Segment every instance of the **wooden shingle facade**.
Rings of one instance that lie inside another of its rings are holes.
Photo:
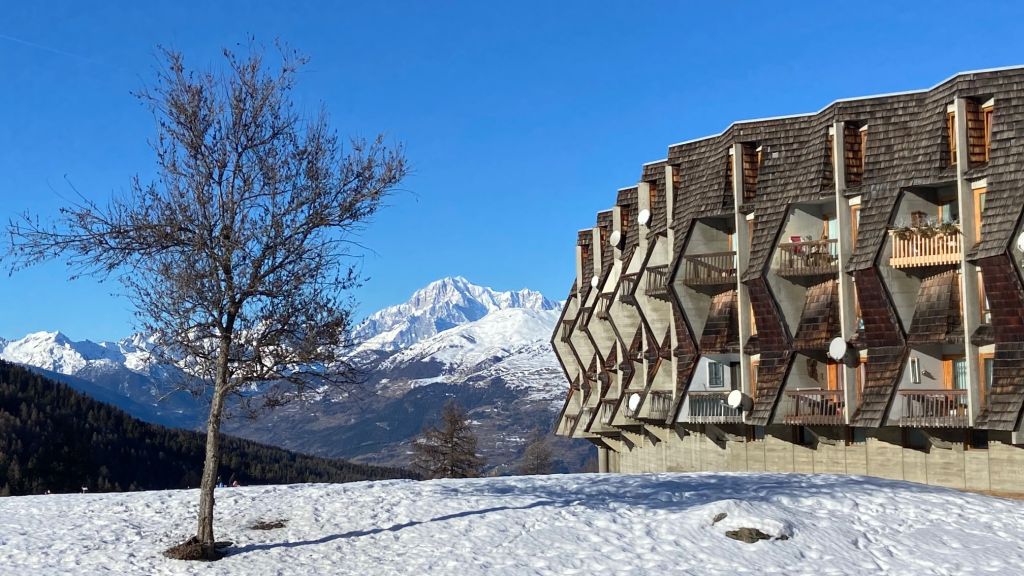
[[[815,114],[734,123],[719,135],[669,146],[666,159],[644,164],[637,185],[617,191],[614,207],[598,214],[595,228],[578,232],[576,277],[552,341],[570,386],[555,431],[597,444],[603,469],[630,471],[729,469],[835,471],[915,479],[921,466],[928,482],[1022,492],[1024,483],[991,466],[1024,466],[1024,217],[1024,67],[958,74],[928,90],[836,101]]]

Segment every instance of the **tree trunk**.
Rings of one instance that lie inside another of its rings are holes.
[[[215,491],[219,466],[219,432],[223,407],[228,381],[227,369],[230,340],[222,339],[219,354],[218,368],[207,427],[206,452],[202,479],[200,487],[200,498],[197,533],[196,538],[203,547],[205,557],[216,558],[215,541],[213,529]]]

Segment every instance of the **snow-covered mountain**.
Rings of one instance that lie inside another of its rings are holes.
[[[501,292],[473,284],[460,276],[438,280],[415,292],[409,300],[401,304],[385,308],[370,315],[353,330],[353,339],[359,343],[359,350],[395,351],[455,327],[479,320],[495,311],[513,309],[548,311],[560,309],[559,303],[545,298],[541,293],[527,289]]]
[[[367,375],[372,394],[363,396],[358,406],[327,395],[316,405],[283,410],[262,422],[250,423],[238,419],[227,424],[231,433],[315,454],[345,457],[365,456],[366,461],[401,463],[408,442],[449,397],[458,399],[482,424],[481,445],[492,447],[494,460],[512,457],[532,428],[548,429],[564,393],[565,382],[549,343],[561,305],[532,290],[499,291],[473,284],[461,276],[438,280],[415,292],[407,302],[373,313],[353,330],[356,347],[352,354]],[[138,417],[161,424],[189,428],[201,425],[207,406],[176,389],[183,379],[181,372],[153,360],[153,338],[138,334],[116,342],[75,341],[60,332],[37,332],[16,340],[0,340],[0,359],[29,366],[63,379],[72,386],[103,401],[114,402]],[[395,401],[402,406],[401,414],[395,412]]]

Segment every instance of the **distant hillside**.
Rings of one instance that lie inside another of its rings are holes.
[[[0,495],[79,491],[84,486],[93,491],[113,491],[196,487],[200,481],[206,435],[144,423],[112,406],[97,401],[21,367],[0,360]],[[341,482],[411,477],[406,470],[356,464],[351,462],[306,456],[232,437],[224,437],[220,475],[226,484],[233,478],[244,484],[279,484],[305,482]]]

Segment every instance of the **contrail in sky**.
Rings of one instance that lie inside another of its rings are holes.
[[[0,33],[0,38],[12,42],[45,51],[55,54],[69,57],[91,63],[103,65],[103,63],[92,58],[78,54],[29,41],[15,37]]]

